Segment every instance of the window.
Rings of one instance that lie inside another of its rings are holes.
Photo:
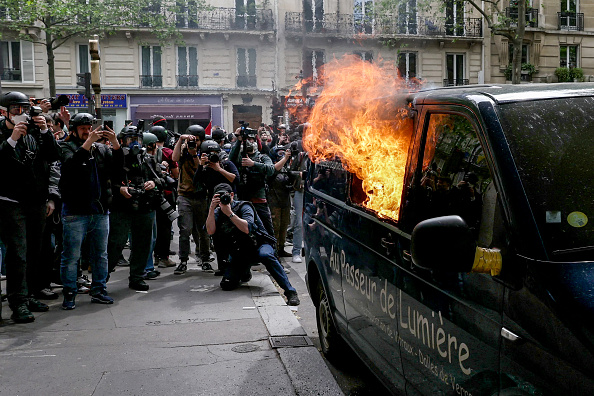
[[[0,72],[1,79],[5,81],[11,81],[28,83],[35,82],[34,57],[34,52],[33,43],[25,41],[0,41],[0,51],[1,55]]]
[[[323,27],[324,17],[324,11],[323,0],[303,0],[303,9],[306,28],[306,31],[311,32],[318,32],[322,31]]]
[[[255,0],[236,0],[235,19],[235,29],[254,29],[256,22],[256,11]]]
[[[353,54],[359,56],[362,60],[370,62],[373,62],[373,52],[369,51],[354,51]]]
[[[303,60],[303,77],[307,79],[311,78],[312,81],[316,81],[320,77],[322,73],[322,68],[325,62],[325,56],[323,50],[305,50]]]
[[[196,1],[192,0],[184,1],[186,0],[177,0],[176,3],[177,10],[176,17],[176,26],[179,28],[187,27],[188,28],[197,28],[198,8]]]
[[[354,7],[354,15],[355,33],[364,33],[369,34],[373,33],[373,8],[374,4],[373,0],[355,0]]]
[[[256,87],[257,78],[256,75],[256,49],[252,48],[247,49],[241,48],[237,48],[237,87]]]
[[[408,52],[398,53],[398,67],[399,77],[408,80],[417,76],[416,63],[417,65],[417,57],[416,53]]]
[[[522,46],[521,63],[523,64],[525,63],[529,63],[529,51],[528,53],[529,45],[527,44],[523,44]],[[508,52],[509,64],[512,64],[513,54],[513,44],[509,43],[508,48]]]
[[[313,188],[323,193],[338,199],[343,202],[347,199],[348,172],[342,167],[341,163],[338,159],[333,161],[322,161],[316,164],[312,176],[312,180],[311,184]]]
[[[466,85],[468,84],[468,80],[464,78],[465,72],[465,58],[464,54],[446,54],[446,78],[444,81],[444,86],[451,86]]]
[[[141,87],[162,87],[161,51],[161,46],[142,46],[141,51],[141,61],[142,73],[140,77]]]
[[[400,3],[398,9],[398,33],[401,34],[413,34],[413,35],[417,33],[417,20],[416,22],[417,15],[416,4],[416,0],[410,0]]]
[[[564,67],[573,68],[579,67],[578,62],[578,46],[560,46],[560,67]]]
[[[79,73],[83,73],[90,72],[89,48],[88,44],[80,44],[82,45],[78,45],[78,69]]]
[[[577,0],[562,0],[560,9],[559,18],[559,25],[561,29],[572,30],[583,30],[583,13],[581,16],[577,13],[578,9]]]
[[[447,0],[446,7],[446,34],[449,35],[461,36],[464,35],[464,0]]]
[[[198,86],[198,72],[197,49],[196,47],[178,47],[177,84],[178,87],[194,87]]]

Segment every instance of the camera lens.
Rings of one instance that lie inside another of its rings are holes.
[[[220,202],[225,205],[229,204],[231,200],[231,197],[229,193],[227,191],[220,196]]]
[[[187,147],[191,149],[193,149],[197,147],[197,143],[194,141],[190,141],[187,143]]]
[[[218,154],[216,153],[211,153],[208,158],[209,162],[210,162],[214,163],[219,162],[220,159]]]

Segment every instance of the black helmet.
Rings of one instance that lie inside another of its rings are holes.
[[[76,131],[77,126],[86,125],[93,125],[93,121],[96,120],[94,116],[88,113],[78,113],[70,120],[69,129],[71,131]]]
[[[129,125],[129,126],[124,127],[121,131],[122,137],[124,138],[136,136],[142,136],[142,133],[139,131],[138,130],[136,126]]]
[[[29,98],[25,94],[15,91],[5,93],[5,94],[0,97],[0,109],[7,111],[10,105],[30,105]]]
[[[200,152],[203,153],[219,152],[221,149],[218,143],[217,143],[213,140],[206,140],[201,144],[200,148]]]
[[[199,138],[200,140],[204,140],[205,138],[205,130],[202,126],[198,125],[190,125],[186,130],[186,134],[190,134],[195,136]]]
[[[211,135],[213,140],[219,142],[225,139],[225,131],[221,129],[215,129],[212,133]]]
[[[153,134],[157,137],[159,143],[160,142],[165,142],[165,141],[167,137],[167,131],[164,127],[159,125],[155,125],[150,128],[148,132],[152,133]]]
[[[154,134],[150,132],[147,132],[143,133],[143,144],[144,146],[148,146],[149,144],[153,144],[157,142],[158,140],[157,136]]]

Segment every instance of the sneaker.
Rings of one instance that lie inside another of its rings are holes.
[[[284,249],[280,249],[278,253],[278,256],[281,257],[292,257],[291,253],[286,252]]]
[[[36,299],[32,297],[29,297],[26,304],[29,311],[34,312],[45,312],[49,311],[49,307],[47,304],[43,303]]]
[[[34,315],[32,314],[25,303],[23,303],[15,308],[12,313],[11,318],[14,322],[19,323],[29,323],[34,321],[35,319]]]
[[[187,270],[187,262],[183,262],[178,265],[178,267],[174,270],[174,274],[178,275],[185,274]]]
[[[113,298],[112,298],[108,295],[106,291],[105,291],[100,292],[95,294],[91,294],[91,303],[108,304],[113,304],[114,302]]]
[[[230,291],[235,289],[239,286],[239,282],[233,281],[227,278],[223,278],[220,283],[220,287],[225,291]]]
[[[122,257],[118,260],[117,265],[118,266],[128,266],[130,265],[128,261],[123,257]]]
[[[64,292],[64,300],[62,304],[62,309],[67,310],[71,310],[75,309],[75,301],[76,293],[72,292]]]
[[[176,263],[169,258],[165,258],[167,259],[159,259],[159,261],[158,268],[162,268],[175,267],[176,265]]]
[[[90,287],[92,283],[87,276],[88,275],[83,275],[77,278],[77,284],[80,285],[88,287]]]
[[[201,257],[201,261],[204,263],[208,263],[213,261],[215,260],[214,256],[210,255],[209,256],[205,256]]]
[[[249,270],[240,278],[240,282],[245,283],[249,282],[252,278],[252,275],[251,270]]]
[[[160,272],[155,270],[150,270],[152,271],[148,271],[144,276],[144,279],[147,280],[153,280],[160,276]]]
[[[203,263],[202,266],[202,271],[205,272],[214,272],[214,270],[210,264],[208,263]]]
[[[285,246],[292,246],[293,244],[291,240],[286,240],[285,242]]]
[[[288,291],[284,293],[287,299],[287,305],[292,306],[296,306],[300,305],[300,301],[298,295],[296,291]]]
[[[78,291],[76,291],[80,294],[88,294],[90,291],[91,290],[87,287],[82,285],[78,287]]]
[[[291,270],[290,272],[290,269],[284,266],[283,267],[281,263],[281,265],[282,267],[284,272],[286,273],[284,274],[290,274]]]
[[[300,256],[298,255],[294,255],[292,258],[292,262],[295,263],[302,263],[302,260]]]
[[[0,281],[2,281],[6,280],[6,275],[0,275]]]
[[[143,280],[139,280],[139,281],[130,282],[129,284],[129,288],[134,290],[141,291],[148,291],[149,289],[149,285],[144,282]]]
[[[50,288],[45,288],[37,292],[33,293],[33,295],[36,299],[51,300],[58,299],[59,295],[51,290]]]

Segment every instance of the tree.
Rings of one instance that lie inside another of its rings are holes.
[[[494,35],[499,35],[505,37],[509,40],[513,47],[512,58],[512,84],[519,84],[521,79],[522,55],[522,46],[525,32],[526,22],[526,0],[510,0],[486,0],[482,1],[472,0],[418,0],[416,6],[418,10],[424,10],[428,12],[436,9],[441,13],[454,2],[461,3],[465,3],[473,8],[484,17],[487,29]],[[380,13],[390,13],[397,12],[402,5],[409,2],[409,0],[382,0],[378,3],[378,9]],[[505,5],[509,2],[510,16],[506,16],[505,9]],[[485,7],[480,7],[482,2]]]
[[[124,28],[128,30],[141,30],[154,35],[162,42],[173,39],[180,39],[181,36],[175,22],[176,13],[186,11],[185,5],[179,1],[162,5],[160,0],[42,0],[34,1],[12,0],[0,0],[0,13],[6,21],[4,29],[18,33],[19,39],[45,45],[47,57],[50,96],[55,96],[55,60],[54,51],[73,37],[90,37],[96,34],[103,36],[112,34]],[[193,3],[195,11],[205,7],[203,0],[194,0]]]

